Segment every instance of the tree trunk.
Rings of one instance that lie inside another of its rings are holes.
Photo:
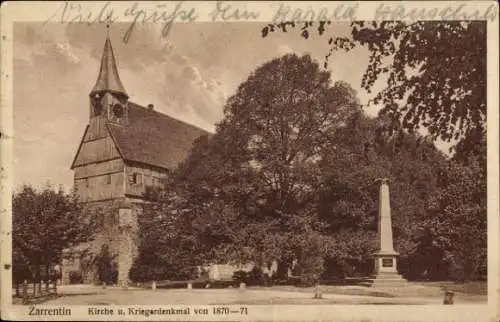
[[[33,296],[35,297],[37,294],[37,287],[36,283],[39,282],[40,282],[40,265],[38,264],[35,269],[35,276],[33,280]]]

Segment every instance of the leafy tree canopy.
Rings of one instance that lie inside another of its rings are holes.
[[[62,259],[62,250],[90,239],[95,229],[95,221],[92,214],[84,212],[74,194],[67,194],[61,190],[57,191],[49,187],[38,191],[29,186],[23,186],[19,192],[14,193],[12,202],[13,238],[13,252],[14,274],[16,274],[16,269],[29,266],[33,275],[25,278],[30,278],[40,274],[41,266],[48,270],[49,265],[60,263]]]
[[[354,92],[347,84],[329,82],[330,75],[308,56],[285,55],[261,66],[241,85],[225,106],[225,117],[212,137],[202,137],[195,144],[188,157],[175,172],[154,204],[144,214],[142,256],[154,256],[142,263],[162,263],[154,266],[169,271],[165,275],[182,272],[180,268],[212,263],[245,263],[250,261],[264,266],[274,259],[280,263],[279,272],[285,276],[294,261],[298,263],[304,282],[313,282],[323,274],[347,275],[372,273],[372,254],[376,247],[378,192],[374,179],[389,176],[395,245],[402,256],[401,271],[414,277],[427,276],[448,278],[453,270],[459,270],[471,279],[484,262],[485,238],[485,181],[470,181],[478,174],[479,164],[473,157],[468,165],[448,159],[434,145],[432,141],[416,133],[390,130],[384,117],[368,118],[360,109]],[[158,272],[153,267],[140,269],[136,271],[150,277]],[[430,253],[435,254],[433,262],[421,260]],[[473,234],[482,235],[472,243],[470,238]],[[469,226],[473,227],[473,233],[465,233]],[[436,262],[444,264],[434,268]]]
[[[486,120],[486,23],[478,21],[445,21],[439,22],[419,21],[412,23],[397,21],[370,22],[356,21],[351,24],[351,37],[327,36],[330,22],[306,22],[302,23],[286,22],[278,24],[270,24],[262,29],[263,38],[273,31],[286,31],[290,28],[301,26],[302,31],[301,36],[307,39],[312,36],[315,28],[320,36],[328,37],[327,41],[331,48],[326,56],[325,69],[332,52],[341,49],[348,51],[358,45],[369,50],[369,63],[361,80],[361,86],[371,93],[377,80],[387,78],[387,83],[374,97],[372,102],[382,106],[380,113],[388,116],[392,119],[391,128],[401,127],[413,132],[423,126],[433,138],[440,138],[445,141],[460,140],[467,150],[472,149],[485,136]]]

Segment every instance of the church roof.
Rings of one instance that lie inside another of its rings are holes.
[[[118,73],[117,66],[110,39],[107,36],[105,43],[102,56],[99,74],[95,85],[90,95],[107,91],[124,95],[128,98],[128,96],[121,81]]]
[[[201,136],[210,133],[201,129],[151,109],[129,102],[128,125],[116,125],[108,122],[107,126],[123,159],[127,161],[132,161],[164,168],[172,169],[176,167],[180,162],[186,158],[189,150],[196,139]]]

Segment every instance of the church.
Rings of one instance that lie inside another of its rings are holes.
[[[82,282],[91,283],[97,281],[97,275],[89,261],[105,246],[114,257],[115,269],[117,273],[115,280],[120,285],[126,285],[129,279],[128,274],[134,259],[137,255],[137,218],[141,213],[141,206],[145,201],[143,197],[146,187],[160,186],[163,180],[187,155],[194,141],[198,138],[209,133],[201,129],[178,120],[157,111],[152,104],[144,106],[131,101],[120,79],[116,61],[111,42],[108,35],[105,41],[99,71],[95,85],[89,94],[89,119],[71,166],[74,173],[74,186],[78,197],[85,209],[96,212],[100,217],[99,223],[102,229],[92,242],[80,245],[65,251],[62,267],[62,283],[69,283],[75,274],[80,274]]]

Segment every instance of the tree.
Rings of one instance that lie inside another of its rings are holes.
[[[321,71],[319,65],[308,56],[285,55],[264,64],[255,70],[224,106],[225,118],[217,127],[215,135],[210,138],[201,138],[195,145],[187,159],[173,175],[173,181],[167,185],[165,190],[175,192],[180,199],[180,204],[167,199],[159,204],[162,208],[157,214],[164,213],[168,218],[161,222],[174,220],[169,209],[173,204],[181,205],[182,212],[181,221],[191,229],[181,228],[181,234],[196,236],[192,241],[193,247],[200,254],[199,262],[253,261],[262,267],[275,259],[290,266],[293,258],[299,258],[306,263],[309,252],[305,251],[306,244],[295,242],[301,238],[307,239],[309,235],[319,233],[321,228],[314,210],[315,191],[321,182],[318,164],[322,151],[333,137],[337,128],[344,125],[345,118],[359,107],[354,91],[347,84],[339,82],[332,84],[329,72]],[[156,245],[167,245],[156,241],[165,238],[164,234],[154,236]]]
[[[90,240],[95,228],[94,214],[84,212],[78,203],[74,194],[67,194],[61,190],[56,191],[49,187],[39,191],[29,186],[23,186],[19,192],[14,193],[12,205],[13,235],[13,269],[15,279],[40,279],[42,272],[48,277],[50,265],[60,263],[62,258],[62,250],[82,242]]]
[[[318,164],[323,150],[329,145],[337,129],[342,126],[349,115],[358,109],[356,94],[348,84],[340,82],[331,83],[329,72],[321,71],[319,65],[308,56],[285,55],[264,64],[255,70],[239,87],[236,94],[229,99],[225,106],[225,116],[213,138],[214,144],[224,145],[223,157],[230,160],[230,175],[234,175],[235,189],[224,194],[241,210],[240,216],[244,218],[247,227],[245,245],[254,250],[254,261],[263,263],[273,260],[290,263],[293,257],[298,257],[303,251],[299,244],[293,242],[293,238],[306,237],[313,231],[321,230],[314,210],[315,192],[321,183]]]
[[[434,138],[440,138],[446,141],[461,140],[467,149],[473,149],[485,134],[486,112],[486,21],[418,21],[410,23],[399,21],[368,22],[356,21],[351,23],[351,37],[329,37],[328,44],[332,47],[326,57],[325,68],[333,51],[341,49],[348,51],[357,46],[363,46],[370,51],[369,63],[361,80],[361,86],[369,92],[373,89],[376,81],[386,76],[388,83],[374,96],[373,103],[382,105],[381,114],[391,117],[393,129],[399,126],[413,132],[423,125]],[[302,37],[307,39],[312,34],[311,29],[316,27],[319,35],[325,35],[331,22],[324,21],[319,23],[307,22],[302,23]],[[293,22],[285,22],[278,24],[270,24],[263,28],[262,33],[264,38],[271,32],[280,30],[286,32],[288,28],[300,25]]]
[[[384,118],[371,118],[357,112],[346,122],[346,126],[338,130],[335,139],[326,152],[321,165],[321,171],[324,183],[318,192],[319,196],[318,209],[321,220],[326,224],[326,232],[331,238],[333,245],[327,255],[327,272],[341,277],[346,275],[371,274],[373,267],[373,252],[375,252],[378,214],[379,185],[374,182],[379,178],[386,177],[390,179],[391,205],[395,246],[401,254],[404,263],[407,256],[415,246],[414,235],[422,220],[426,206],[427,199],[437,190],[436,178],[437,174],[436,166],[446,162],[445,156],[435,148],[431,141],[427,141],[419,135],[402,133],[384,134]],[[417,262],[411,262],[412,266],[418,266]]]
[[[451,269],[471,279],[484,257],[486,232],[483,224],[486,212],[486,23],[478,21],[442,21],[438,22],[420,21],[409,23],[399,21],[369,22],[356,21],[351,24],[351,33],[349,37],[328,37],[329,50],[323,67],[328,68],[328,59],[335,50],[349,51],[358,45],[369,50],[369,62],[361,80],[361,87],[370,92],[376,89],[381,79],[387,79],[387,84],[377,91],[371,103],[381,105],[380,116],[381,125],[377,130],[373,143],[365,141],[365,150],[379,149],[376,153],[370,152],[365,154],[389,164],[383,166],[397,179],[390,188],[402,197],[392,194],[394,208],[411,215],[398,224],[401,218],[396,217],[395,229],[396,243],[404,247],[402,265],[408,265],[409,274],[420,275],[426,272],[434,278],[449,278]],[[319,23],[307,22],[301,23],[287,22],[268,25],[262,29],[263,38],[273,31],[285,31],[302,25],[301,36],[307,39],[312,35],[312,31],[315,27],[319,35],[326,35],[330,22],[324,21]],[[426,129],[432,140],[439,138],[446,141],[455,140],[453,161],[446,161],[435,153],[435,148],[427,138],[411,138],[412,134],[422,127]],[[340,179],[335,189],[347,195],[364,195],[353,185]],[[345,210],[340,213],[366,214],[371,205],[362,203],[353,209],[341,203]],[[472,242],[466,233],[453,233],[453,239],[448,231],[458,232],[467,227],[464,223],[469,221],[478,237]],[[463,180],[448,186],[440,186],[438,169],[446,173],[446,177]],[[433,194],[443,196],[444,203],[439,210],[429,208]],[[464,181],[469,179],[469,173],[473,173],[476,185],[472,187]],[[342,214],[330,217],[346,226]],[[461,201],[460,205],[445,196],[452,193]],[[338,165],[346,161],[340,158],[331,163]],[[445,229],[438,232],[431,222]],[[463,43],[471,44],[472,50],[464,48]],[[353,227],[360,224],[359,220],[349,224]],[[352,162],[352,153],[345,156]],[[429,262],[424,262],[424,258],[434,258]],[[441,263],[441,267],[432,267],[437,263]],[[381,156],[380,147],[386,151]],[[453,219],[465,216],[462,220]]]
[[[199,243],[199,231],[195,229],[196,210],[190,213],[185,210],[185,200],[176,194],[175,190],[165,189],[156,189],[148,188],[147,193],[151,202],[144,205],[143,214],[138,218],[140,243],[139,248],[139,256],[135,259],[130,274],[131,280],[143,282],[153,280],[177,280],[194,278],[196,274],[196,266],[201,265],[200,255],[202,251],[201,247],[206,247]]]
[[[461,281],[474,279],[478,278],[482,268],[486,266],[487,233],[486,214],[486,205],[485,201],[486,191],[482,181],[478,180],[481,170],[477,162],[468,166],[452,161],[439,166],[438,186],[439,188],[429,201],[429,206],[416,235],[419,241],[415,255],[419,261],[426,260],[424,255],[433,254],[434,263],[429,266],[436,271],[429,274],[434,277],[449,277]],[[442,263],[437,267],[435,263]]]
[[[141,253],[144,263],[154,263],[165,277],[195,266],[220,262],[245,263],[252,261],[256,264],[255,276],[261,276],[259,268],[275,260],[279,263],[279,279],[284,278],[294,262],[300,269],[302,282],[308,284],[335,274],[346,276],[371,273],[376,242],[378,199],[379,186],[373,183],[378,178],[389,176],[395,245],[401,255],[401,271],[409,277],[418,278],[427,271],[434,277],[447,278],[462,267],[473,273],[483,257],[470,254],[485,252],[483,216],[485,192],[480,182],[473,185],[477,163],[471,157],[467,166],[448,159],[435,147],[432,140],[417,133],[410,133],[399,127],[394,128],[390,118],[385,117],[369,118],[360,110],[354,92],[344,83],[330,83],[328,72],[321,71],[318,64],[306,56],[287,55],[260,66],[228,101],[225,107],[225,116],[214,135],[200,138],[194,145],[187,158],[172,175],[157,203],[147,207],[143,217],[146,222]],[[465,232],[470,224],[475,234],[483,234],[474,244]],[[431,252],[434,262],[446,263],[442,268],[433,269],[433,262],[421,260]],[[436,222],[454,233],[435,232],[431,230]],[[150,267],[142,270],[149,277],[159,273]],[[440,196],[439,207],[435,206],[435,196]],[[441,237],[449,241],[440,246]]]

